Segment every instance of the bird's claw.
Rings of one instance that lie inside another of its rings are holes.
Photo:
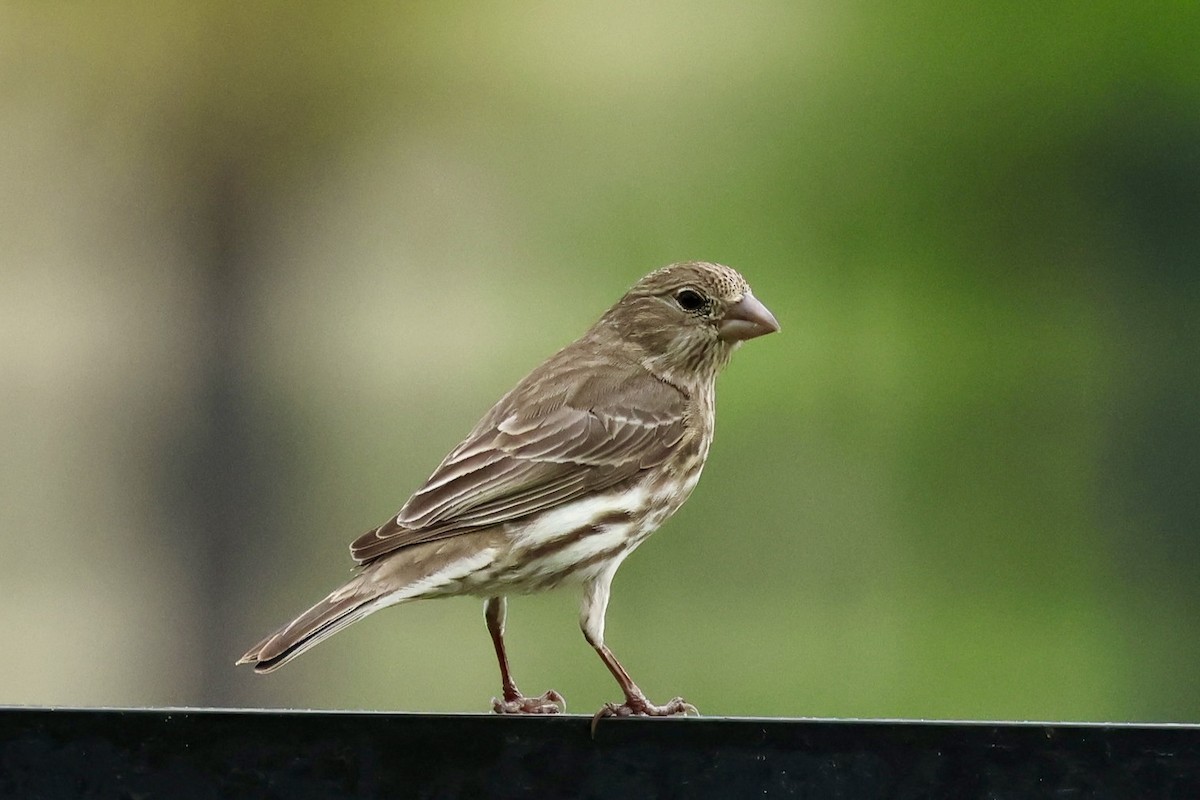
[[[502,700],[497,698],[492,698],[492,711],[497,714],[553,714],[566,713],[566,702],[562,695],[551,689],[541,695],[536,697],[528,697],[518,694],[512,697],[506,697]]]
[[[651,703],[643,697],[633,697],[620,704],[612,703],[607,703],[594,715],[591,726],[593,738],[599,721],[606,717],[621,717],[644,716],[658,717],[675,716],[700,716],[696,707],[679,697],[674,698],[665,704],[660,706]]]

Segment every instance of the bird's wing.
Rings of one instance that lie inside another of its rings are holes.
[[[522,402],[524,383],[499,402],[390,521],[356,539],[351,546],[353,557],[362,564],[409,545],[445,538],[507,522],[607,489],[665,460],[685,436],[688,423],[688,403],[678,390],[641,372],[624,376],[618,386],[589,386],[589,379],[567,374],[559,376],[567,387],[547,402]]]

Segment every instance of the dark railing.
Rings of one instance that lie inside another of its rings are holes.
[[[588,716],[521,718],[474,715],[209,710],[97,710],[0,707],[0,799],[106,798],[184,800],[192,798],[489,798],[815,798],[1200,798],[1200,727],[1188,725],[1121,725],[697,718],[601,720],[593,739]]]

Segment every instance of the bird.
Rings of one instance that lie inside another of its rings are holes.
[[[549,714],[566,712],[566,700],[554,689],[537,696],[524,696],[513,679],[504,639],[508,597],[567,586],[582,587],[580,624],[584,637],[619,684],[624,701],[604,704],[595,716],[664,716],[699,713],[679,696],[659,706],[649,700],[605,643],[605,617],[614,575],[625,558],[683,504],[697,484],[713,439],[716,377],[743,341],[778,331],[779,323],[736,270],[717,263],[686,261],[659,268],[638,281],[579,338],[540,364],[492,407],[391,519],[353,540],[350,551],[358,567],[354,578],[249,649],[236,664],[252,664],[256,673],[270,673],[347,626],[383,608],[415,600],[466,595],[483,599],[486,623],[499,665],[502,694],[491,701],[497,714]]]

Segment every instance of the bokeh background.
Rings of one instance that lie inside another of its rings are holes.
[[[609,615],[609,642],[653,699],[683,694],[709,714],[1200,721],[1200,53],[1196,4],[699,3],[197,3],[3,3],[0,19],[0,703],[269,706],[484,711],[499,684],[478,600],[414,604],[368,618],[267,679],[232,665],[246,647],[349,576],[348,541],[391,515],[493,401],[541,359],[576,336],[645,271],[678,259],[715,259],[742,269],[784,328],[743,348],[719,384],[718,437],[694,499],[620,570]],[[562,593],[511,601],[509,632],[517,680],[530,693],[554,687],[587,714],[619,693],[577,630],[577,595]]]

